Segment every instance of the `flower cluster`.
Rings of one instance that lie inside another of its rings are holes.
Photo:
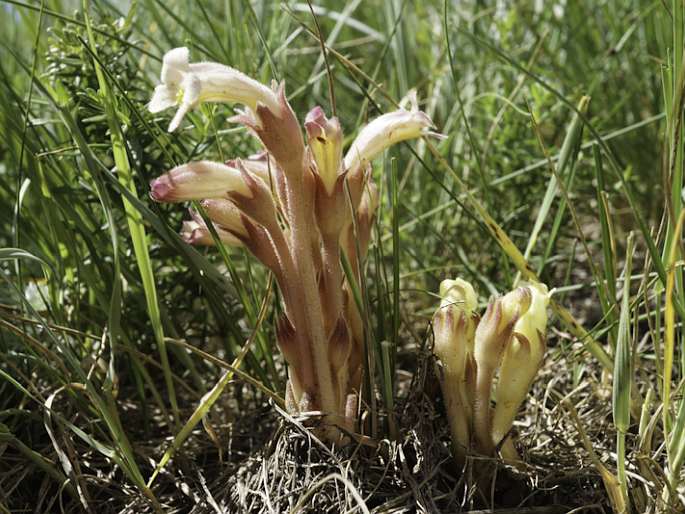
[[[546,346],[545,334],[547,321],[546,310],[550,297],[546,285],[538,283],[526,283],[505,295],[491,301],[481,319],[477,316],[477,296],[471,284],[461,279],[443,281],[440,288],[441,304],[435,314],[433,322],[434,352],[440,363],[441,384],[457,459],[463,463],[465,457],[474,447],[480,454],[490,456],[499,448],[506,457],[516,458],[515,451],[508,436],[519,408],[524,400],[542,362]],[[490,406],[493,399],[496,406]]]
[[[392,144],[428,134],[433,124],[427,115],[418,109],[415,95],[409,97],[410,107],[382,115],[363,127],[343,158],[343,134],[337,118],[327,118],[321,106],[313,108],[304,119],[305,139],[299,123],[286,98],[283,84],[270,88],[228,66],[215,63],[190,63],[188,48],[176,48],[165,55],[159,84],[148,107],[152,112],[177,107],[168,131],[176,130],[188,112],[204,102],[224,102],[240,104],[243,108],[230,120],[245,125],[261,142],[265,151],[257,155],[224,163],[198,161],[178,166],[151,182],[151,198],[161,202],[199,201],[223,245],[242,245],[275,274],[285,311],[277,323],[276,334],[279,347],[290,368],[285,400],[291,412],[319,411],[324,414],[321,435],[333,441],[340,437],[337,428],[354,429],[361,378],[363,323],[341,265],[341,253],[349,261],[355,280],[360,280],[378,200],[377,189],[372,180],[370,162]],[[191,210],[191,221],[185,222],[181,233],[191,244],[214,244],[215,240],[200,214]]]

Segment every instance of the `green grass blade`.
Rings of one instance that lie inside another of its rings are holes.
[[[617,451],[618,479],[625,502],[629,507],[628,485],[626,471],[626,434],[629,428],[631,415],[631,387],[633,380],[632,359],[631,352],[632,338],[630,329],[632,313],[630,301],[630,280],[632,272],[632,261],[634,249],[634,237],[632,233],[628,237],[626,253],[626,261],[624,269],[624,279],[618,333],[614,363],[613,376],[612,409],[614,424],[617,430]]]
[[[174,423],[178,426],[180,422],[175,390],[166,345],[157,296],[155,281],[147,245],[146,234],[141,215],[124,197],[122,200],[127,217],[128,226],[144,290],[148,312],[156,341],[158,346],[165,380],[173,415]],[[100,88],[99,94],[107,115],[114,158],[119,180],[132,194],[136,194],[125,141],[117,115],[117,109],[116,100],[105,77],[100,68],[100,62],[93,61]],[[86,13],[86,22],[90,43],[90,49],[97,57],[97,49],[89,17]],[[88,4],[84,1],[84,8],[87,12]]]
[[[530,257],[532,252],[536,244],[544,223],[547,219],[554,200],[558,193],[557,176],[565,178],[567,170],[570,170],[573,164],[571,160],[574,153],[573,150],[577,146],[582,134],[582,124],[579,116],[576,112],[572,119],[566,134],[561,150],[556,173],[551,175],[548,185],[525,249],[523,255],[527,261]],[[589,97],[585,96],[580,99],[577,109],[582,113],[586,112],[589,105]],[[540,267],[544,267],[542,262]]]

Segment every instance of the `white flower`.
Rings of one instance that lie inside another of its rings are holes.
[[[241,103],[254,112],[259,102],[274,112],[279,112],[279,104],[277,95],[273,90],[235,69],[225,65],[216,63],[189,63],[189,50],[184,47],[172,49],[164,55],[161,73],[161,84],[156,87],[148,107],[151,112],[155,113],[178,105],[178,109],[169,126],[169,132],[176,130],[187,113],[203,102],[220,102]]]
[[[207,198],[219,198],[234,192],[250,198],[252,194],[239,169],[219,163],[210,161],[197,161],[178,166],[153,180],[150,185],[152,198],[156,201],[163,202],[180,202],[190,200],[199,200]]]
[[[420,137],[427,134],[440,136],[429,130],[434,126],[427,114],[419,110],[416,97],[417,92],[413,91],[406,97],[410,104],[410,111],[402,107],[398,110],[380,116],[373,120],[362,129],[352,144],[345,156],[344,163],[345,169],[350,170],[357,169],[362,163],[370,161],[390,146],[402,141]]]

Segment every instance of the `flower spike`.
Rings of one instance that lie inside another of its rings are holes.
[[[353,285],[348,280],[363,280],[364,264],[379,198],[372,176],[370,160],[392,143],[422,135],[432,124],[426,115],[419,111],[414,98],[410,110],[402,109],[379,118],[362,130],[344,160],[342,156],[343,134],[338,118],[327,118],[320,106],[309,111],[304,124],[306,136],[286,97],[284,83],[269,87],[221,63],[190,63],[188,48],[176,48],[164,55],[160,84],[156,87],[148,108],[154,113],[176,106],[169,130],[176,130],[188,112],[204,102],[227,102],[241,104],[229,121],[243,123],[260,141],[264,151],[246,159],[235,158],[223,163],[199,161],[178,166],[151,182],[151,198],[163,202],[200,201],[206,218],[191,210],[192,220],[183,223],[182,235],[190,244],[215,244],[210,232],[215,229],[221,243],[242,246],[274,274],[284,311],[276,328],[277,343],[288,367],[286,406],[291,413],[316,412],[322,421],[314,428],[316,435],[332,443],[345,443],[344,431],[355,431],[362,385],[364,329],[363,317],[353,299]],[[353,272],[352,279],[342,272],[341,253],[345,254]]]
[[[541,365],[546,347],[545,336],[547,321],[547,315],[546,311],[550,296],[545,285],[538,283],[525,284],[532,295],[531,305],[527,312],[521,316],[514,326],[514,337],[505,351],[502,361],[498,387],[495,394],[496,402],[492,424],[492,437],[494,445],[499,445],[510,430],[519,408],[528,393],[531,384]]]
[[[541,364],[545,348],[546,312],[549,296],[546,285],[538,283],[523,283],[517,289],[491,301],[479,323],[475,314],[476,297],[472,287],[462,279],[442,281],[440,288],[441,304],[434,317],[435,354],[442,364],[441,383],[450,424],[457,462],[463,465],[465,453],[470,449],[472,437],[479,453],[492,457],[498,448],[504,458],[513,461],[517,460],[516,450],[511,439],[507,438],[517,412]],[[496,406],[492,409],[493,389]]]
[[[467,363],[473,350],[476,321],[474,314],[477,304],[477,296],[471,284],[461,278],[456,280],[444,280],[440,286],[441,303],[433,318],[434,352],[441,364],[439,375],[452,436],[455,454],[459,463],[463,464],[466,453],[469,447],[471,428],[471,408],[468,395],[467,376]]]

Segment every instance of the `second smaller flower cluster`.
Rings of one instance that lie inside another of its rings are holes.
[[[434,340],[434,352],[440,363],[439,374],[457,460],[463,465],[466,455],[474,450],[481,455],[493,456],[498,449],[506,459],[517,460],[518,456],[509,434],[516,416],[542,363],[546,346],[547,307],[550,295],[545,285],[540,283],[526,283],[501,297],[491,300],[481,319],[477,313],[477,295],[471,284],[462,279],[442,281],[440,288],[441,304],[435,314],[433,322]]]

